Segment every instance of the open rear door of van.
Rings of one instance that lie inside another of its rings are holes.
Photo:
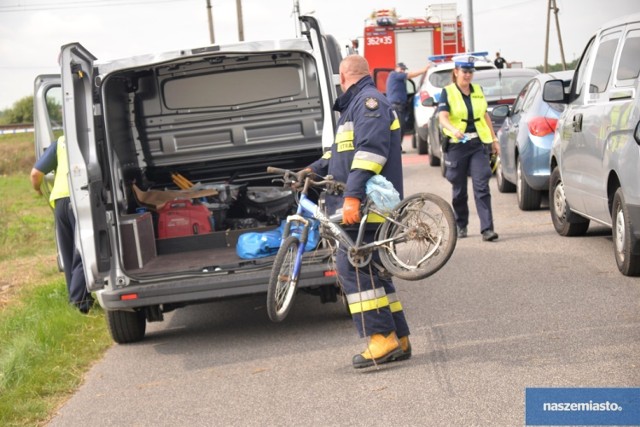
[[[96,124],[101,116],[100,105],[94,103],[94,97],[97,86],[95,80],[93,63],[96,58],[80,44],[74,43],[63,46],[61,54],[63,109],[64,132],[66,137],[69,162],[69,175],[71,199],[76,217],[79,234],[79,247],[83,260],[88,289],[93,291],[103,288],[111,265],[111,251],[107,223],[107,217],[105,205],[109,193],[105,185],[108,181],[105,168],[106,162],[105,156],[98,146],[99,137]]]

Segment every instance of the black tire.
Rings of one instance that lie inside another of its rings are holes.
[[[520,159],[517,159],[516,174],[517,179],[516,186],[516,191],[519,208],[524,211],[536,210],[540,208],[542,193],[530,187],[526,180],[522,171],[522,165]]]
[[[632,254],[632,248],[637,245],[634,232],[633,225],[630,220],[628,209],[623,194],[622,189],[619,187],[615,193],[612,208],[612,233],[614,248],[614,254],[619,271],[626,276],[640,276],[640,254]]]
[[[502,162],[499,162],[495,173],[497,186],[500,193],[512,193],[516,191],[516,186],[512,183],[507,180],[504,176],[502,168]]]
[[[274,261],[268,286],[267,295],[267,312],[270,319],[274,322],[280,322],[286,318],[293,304],[296,292],[298,277],[293,277],[293,272],[296,258],[300,242],[296,236],[288,236],[282,243]]]
[[[146,321],[144,311],[142,309],[134,311],[114,310],[107,310],[106,315],[107,321],[111,336],[116,343],[121,344],[133,343],[141,341],[144,337],[146,329]]]
[[[428,154],[429,149],[428,148],[428,139],[422,139],[418,133],[416,132],[415,134],[417,146],[417,150],[420,155]]]
[[[441,159],[434,155],[432,147],[430,143],[428,143],[427,146],[428,153],[429,159],[429,165],[433,167],[435,167],[440,166],[441,160]]]
[[[379,251],[380,258],[383,265],[393,276],[407,280],[421,280],[433,274],[445,265],[454,251],[457,241],[457,233],[453,210],[449,204],[442,198],[433,194],[425,193],[419,193],[406,198],[395,208],[394,220],[402,225],[398,225],[390,221],[385,221],[380,230],[379,238],[383,240],[396,238],[399,234],[408,232],[407,236],[401,241],[391,242]]]
[[[579,215],[572,212],[566,199],[564,192],[564,187],[561,178],[559,169],[557,167],[552,170],[550,179],[549,196],[549,201],[551,218],[555,229],[557,233],[563,236],[573,236],[584,235],[588,229],[589,225],[589,220]]]

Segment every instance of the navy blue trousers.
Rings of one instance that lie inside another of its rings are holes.
[[[352,319],[360,337],[369,336],[379,333],[386,333],[395,331],[398,337],[408,336],[410,332],[402,307],[396,293],[395,287],[392,280],[380,277],[376,268],[371,265],[371,276],[369,266],[358,268],[358,275],[355,268],[350,264],[346,252],[339,248],[336,259],[337,269],[346,296],[358,301],[358,295],[376,289],[377,294],[386,295],[391,304],[382,306],[352,314]],[[365,232],[365,242],[372,242],[375,237],[375,230]],[[357,233],[349,231],[351,238],[355,241]],[[381,266],[379,258],[376,251],[373,258]]]
[[[78,251],[75,246],[75,232],[76,220],[68,197],[55,200],[55,221],[58,240],[58,249],[62,259],[69,300],[69,302],[84,310],[89,309],[93,302],[92,296],[87,290],[82,260]]]
[[[458,227],[462,228],[468,226],[469,216],[467,183],[469,175],[471,177],[475,202],[480,221],[480,231],[493,230],[493,222],[489,181],[492,175],[490,164],[490,144],[483,144],[477,137],[466,143],[451,143],[445,156],[446,178],[452,185],[452,205]]]

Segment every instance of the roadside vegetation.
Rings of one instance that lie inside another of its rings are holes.
[[[62,403],[71,396],[83,380],[84,375],[94,361],[99,360],[111,343],[102,311],[98,306],[87,315],[83,315],[67,303],[67,294],[64,276],[57,268],[53,213],[46,201],[31,189],[28,176],[35,159],[32,132],[12,135],[0,135],[0,242],[0,355],[0,426],[29,426],[44,425]]]

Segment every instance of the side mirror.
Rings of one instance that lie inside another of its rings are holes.
[[[424,106],[428,107],[432,107],[436,105],[435,100],[433,97],[429,97],[425,99],[424,99],[421,104]]]
[[[510,106],[508,105],[500,105],[492,109],[491,115],[492,117],[497,118],[505,118],[509,116],[510,114]]]
[[[563,84],[562,80],[550,80],[545,83],[543,90],[543,100],[546,102],[562,103],[566,103]]]

